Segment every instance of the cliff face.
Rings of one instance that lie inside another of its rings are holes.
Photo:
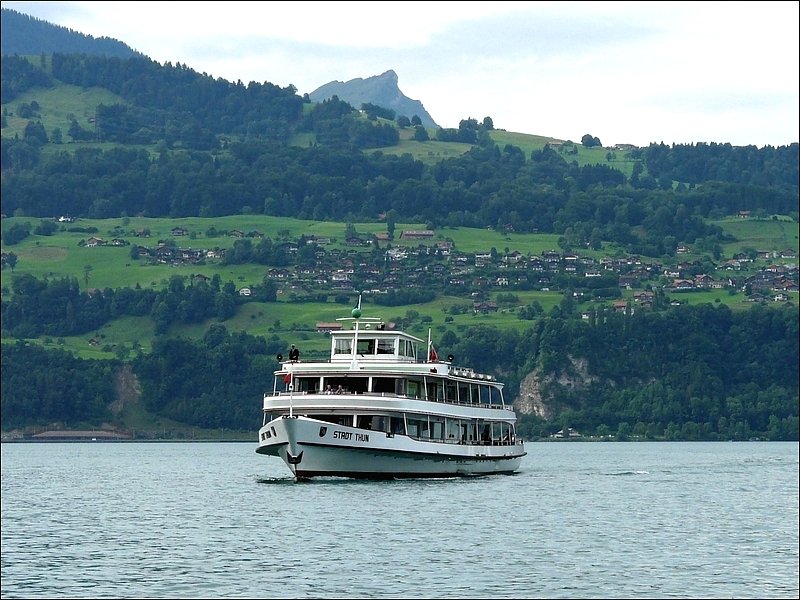
[[[116,394],[116,397],[109,407],[112,414],[116,416],[120,415],[126,407],[138,403],[141,396],[141,388],[140,383],[137,377],[134,373],[130,364],[124,364],[115,374],[114,386]]]
[[[514,404],[516,410],[522,414],[537,416],[546,420],[551,420],[559,406],[555,400],[556,392],[560,389],[568,391],[587,389],[589,385],[598,379],[588,373],[588,364],[585,359],[569,357],[569,363],[559,376],[549,375],[543,375],[538,368],[526,376],[521,383],[518,397]]]
[[[329,99],[335,95],[341,100],[348,103],[357,109],[363,104],[371,103],[377,106],[394,110],[397,116],[405,116],[410,119],[417,115],[420,119],[422,125],[427,128],[439,128],[420,101],[408,98],[401,92],[398,86],[398,76],[392,69],[380,75],[366,78],[356,78],[346,82],[332,81],[318,88],[309,94],[309,98],[314,102],[321,102]]]

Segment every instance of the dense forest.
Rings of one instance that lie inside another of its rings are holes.
[[[431,141],[470,143],[466,154],[430,163],[374,150],[398,145],[402,128],[415,127],[415,139],[428,139],[407,115],[392,121],[374,107],[367,115],[335,97],[315,105],[290,87],[216,80],[182,65],[160,65],[146,58],[57,53],[33,61],[13,54],[2,56],[3,128],[12,112],[27,119],[24,135],[2,138],[0,157],[3,214],[16,216],[109,218],[129,216],[174,217],[255,214],[353,223],[392,219],[429,224],[431,229],[449,226],[559,234],[567,247],[599,248],[610,241],[630,253],[657,257],[674,254],[679,243],[694,244],[714,255],[727,237],[707,220],[747,211],[755,216],[782,214],[798,218],[798,143],[776,148],[707,143],[668,146],[661,143],[627,151],[635,165],[629,177],[609,164],[581,164],[550,144],[527,154],[518,147],[493,143],[491,119],[463,119],[458,129],[432,131]],[[632,315],[594,310],[587,321],[570,312],[567,301],[548,314],[532,310],[513,331],[478,326],[460,336],[448,331],[442,342],[462,363],[503,376],[514,399],[532,374],[544,380],[555,415],[550,421],[524,416],[521,429],[529,437],[547,436],[566,426],[589,435],[652,439],[798,439],[798,313],[795,305],[733,312],[723,306],[662,306]],[[189,284],[174,277],[163,290],[121,289],[84,293],[75,279],[40,280],[26,274],[9,280],[10,298],[2,303],[3,334],[21,341],[2,347],[2,428],[59,422],[66,426],[111,421],[112,373],[123,364],[132,367],[140,382],[148,411],[198,427],[257,428],[260,418],[257,402],[285,341],[228,333],[223,324],[241,302],[232,284],[214,280]],[[148,315],[157,324],[152,353],[122,354],[109,361],[81,361],[64,352],[43,350],[21,340],[82,334],[125,315]],[[62,84],[112,91],[124,102],[97,106],[89,129],[74,119],[66,131],[44,129],[36,100],[10,105],[20,94]],[[256,247],[236,246],[227,260],[279,265],[279,255],[266,239]],[[165,335],[173,322],[196,323],[215,320],[202,339],[171,339]],[[250,301],[274,302],[276,284],[265,277]],[[570,387],[556,382],[576,377],[575,361],[588,364],[588,384]],[[29,234],[22,227],[3,229],[3,243],[10,247]],[[394,289],[388,300],[408,301],[402,289]],[[299,134],[309,141],[305,146],[289,143]],[[600,145],[588,133],[584,145]]]

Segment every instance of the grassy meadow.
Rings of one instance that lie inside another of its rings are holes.
[[[711,223],[718,225],[726,232],[736,237],[737,241],[723,245],[723,255],[731,256],[748,248],[759,250],[780,251],[789,249],[794,250],[796,254],[800,251],[800,224],[787,217],[778,215],[765,219],[730,217],[723,219],[711,221]]]

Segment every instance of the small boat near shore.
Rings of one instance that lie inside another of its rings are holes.
[[[452,355],[441,361],[432,343],[389,327],[381,319],[361,316],[360,301],[349,317],[340,318],[342,330],[331,332],[330,360],[308,362],[278,358],[282,365],[274,373],[273,389],[263,396],[263,422],[258,434],[257,454],[280,457],[298,480],[324,476],[376,479],[470,476],[515,472],[526,454],[523,440],[516,435],[516,414],[503,395],[503,384],[493,376],[454,365]]]

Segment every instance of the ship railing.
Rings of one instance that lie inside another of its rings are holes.
[[[359,395],[368,394],[372,396],[401,399],[418,400],[422,400],[436,403],[483,408],[503,410],[513,410],[512,406],[508,404],[505,405],[493,403],[472,402],[438,398],[430,398],[418,396],[412,396],[390,392],[372,392],[350,391],[346,390],[341,394],[326,394],[322,392],[314,391],[282,391],[268,392],[263,395],[266,397],[296,396],[319,395]]]
[[[506,440],[500,439],[480,440],[470,439],[466,440],[453,437],[444,439],[415,435],[408,435],[409,438],[419,441],[443,443],[457,445],[486,446],[514,446],[518,442],[514,439]]]

